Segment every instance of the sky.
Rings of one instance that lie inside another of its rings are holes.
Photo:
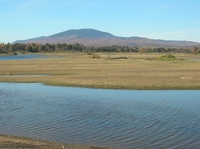
[[[11,43],[17,40],[23,40],[43,36],[47,36],[72,29],[76,29],[89,28],[111,33],[116,36],[127,37],[138,36],[152,39],[175,40],[179,40],[200,42],[200,0],[0,0],[0,43]]]

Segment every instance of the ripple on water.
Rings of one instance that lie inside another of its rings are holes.
[[[32,84],[0,83],[0,133],[25,136],[40,139],[70,143],[93,145],[111,146],[119,148],[168,148],[180,148],[184,147],[191,148],[196,148],[200,146],[200,123],[199,108],[200,102],[198,98],[200,95],[200,91],[137,91],[115,90],[90,89],[66,87],[52,87],[39,84]]]

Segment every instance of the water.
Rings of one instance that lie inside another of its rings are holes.
[[[0,60],[26,60],[35,59],[44,58],[44,55],[42,54],[17,54],[19,55],[14,55],[0,56]]]
[[[0,133],[34,138],[66,143],[71,143],[91,145],[106,146],[128,149],[135,148],[200,148],[200,91],[195,90],[181,91],[173,90],[163,91],[143,91],[113,90],[93,89],[66,87],[57,87],[45,86],[41,84],[9,83],[0,83]]]

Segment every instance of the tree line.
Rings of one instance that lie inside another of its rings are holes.
[[[15,44],[6,43],[8,44],[0,43],[0,53],[22,52],[30,52],[34,53],[41,52],[89,52],[87,53],[96,52],[122,52],[149,53],[159,52],[166,53],[170,52],[179,53],[192,53],[196,54],[200,53],[200,47],[184,48],[176,48],[156,47],[138,47],[120,46],[104,46],[100,47],[92,46],[85,46],[82,44],[77,43],[75,44],[65,44],[67,43],[60,44],[62,43],[54,44],[45,43],[47,44],[26,43],[22,44],[23,43],[13,43]]]

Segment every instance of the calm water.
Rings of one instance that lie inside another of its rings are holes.
[[[91,145],[109,146],[119,148],[131,149],[132,148],[200,148],[200,91],[138,91],[116,90],[90,89],[66,87],[56,87],[46,86],[39,84],[27,84],[5,83],[0,83],[0,134],[9,134],[53,141]]]
[[[14,55],[0,56],[0,60],[24,60],[35,59],[44,58],[44,55],[42,54],[17,54],[19,55]]]

